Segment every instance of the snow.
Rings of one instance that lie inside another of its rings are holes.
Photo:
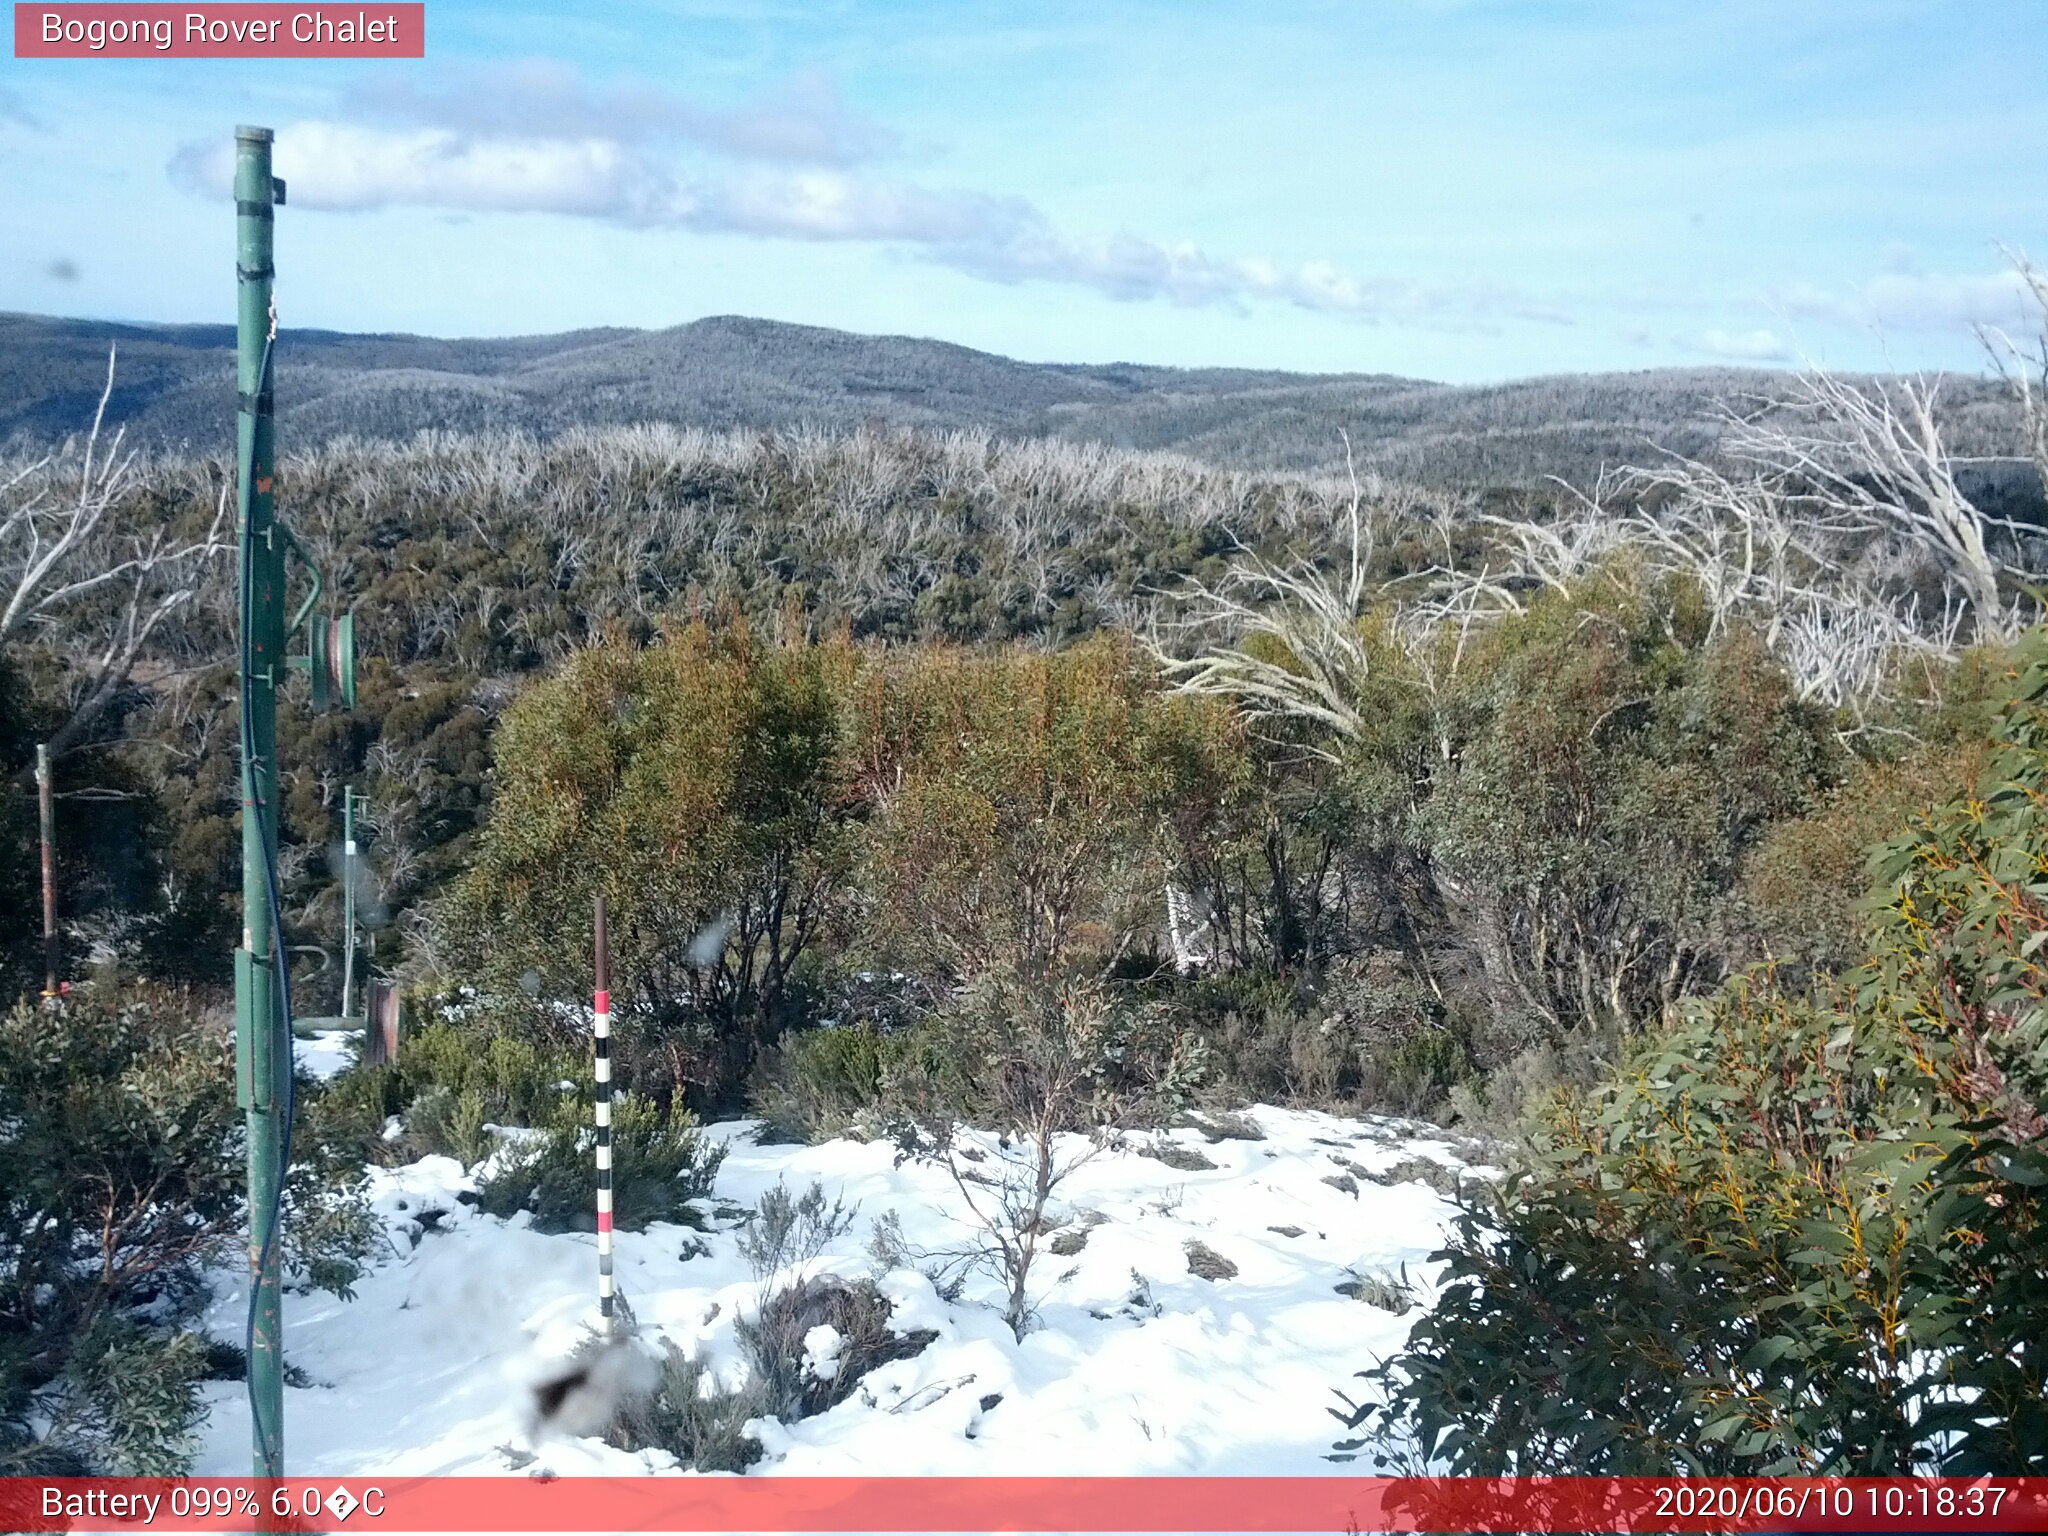
[[[898,1162],[892,1145],[840,1139],[814,1146],[758,1145],[751,1121],[709,1127],[728,1149],[702,1233],[669,1224],[617,1235],[617,1280],[650,1350],[665,1338],[736,1386],[746,1370],[734,1323],[756,1314],[764,1293],[738,1249],[739,1216],[780,1180],[799,1194],[814,1180],[859,1209],[855,1224],[803,1270],[877,1281],[898,1332],[933,1329],[939,1337],[915,1357],[877,1367],[834,1409],[796,1423],[754,1422],[765,1452],[751,1474],[1317,1474],[1343,1471],[1325,1458],[1341,1428],[1327,1411],[1358,1372],[1400,1346],[1420,1309],[1398,1316],[1336,1291],[1360,1272],[1400,1273],[1425,1296],[1452,1203],[1422,1182],[1376,1183],[1373,1176],[1414,1158],[1464,1170],[1455,1145],[1426,1126],[1261,1107],[1247,1113],[1264,1138],[1209,1141],[1196,1129],[1136,1141],[1081,1165],[1055,1195],[1066,1234],[1087,1233],[1079,1253],[1042,1255],[1033,1282],[1038,1324],[1019,1343],[1003,1320],[1000,1283],[977,1273],[950,1302],[917,1267],[878,1271],[868,1245],[876,1220],[893,1211],[912,1250],[960,1247],[959,1197],[942,1169]],[[527,1215],[498,1221],[461,1202],[476,1174],[443,1156],[372,1172],[372,1200],[389,1249],[346,1301],[318,1294],[286,1296],[286,1357],[311,1383],[286,1390],[287,1465],[305,1475],[504,1473],[523,1466],[532,1386],[559,1368],[597,1323],[595,1237],[535,1233]],[[240,1384],[215,1384],[197,1475],[237,1475],[248,1467],[247,1403]],[[560,1435],[536,1446],[540,1466],[563,1476],[673,1470],[673,1458]],[[843,1339],[821,1324],[803,1339],[810,1374],[828,1380],[840,1369]],[[210,1322],[219,1337],[239,1339],[245,1296],[238,1277],[224,1277]],[[1189,1244],[1197,1241],[1237,1268],[1215,1281],[1190,1272]],[[1179,1146],[1184,1169],[1135,1150],[1147,1141]]]
[[[295,1059],[298,1065],[314,1077],[323,1080],[330,1078],[354,1064],[357,1058],[361,1032],[359,1028],[318,1029],[294,1041]]]
[[[803,1342],[802,1370],[807,1377],[821,1381],[831,1381],[837,1376],[844,1341],[838,1330],[829,1324],[819,1324],[806,1332]]]

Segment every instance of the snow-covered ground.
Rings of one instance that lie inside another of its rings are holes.
[[[362,1031],[358,1028],[331,1028],[315,1030],[295,1041],[295,1059],[298,1066],[318,1079],[331,1078],[356,1062],[359,1056]]]
[[[1088,1227],[1079,1253],[1041,1256],[1034,1280],[1039,1322],[1020,1344],[1002,1320],[996,1280],[974,1275],[952,1303],[915,1267],[879,1274],[867,1248],[875,1220],[894,1211],[911,1246],[938,1250],[962,1243],[957,1196],[942,1170],[897,1162],[889,1144],[758,1145],[747,1121],[709,1129],[729,1146],[704,1234],[667,1224],[618,1235],[618,1280],[649,1343],[664,1337],[735,1377],[743,1368],[733,1322],[757,1308],[763,1289],[740,1255],[732,1207],[752,1208],[779,1179],[798,1195],[814,1180],[858,1210],[858,1220],[805,1271],[877,1279],[898,1330],[935,1329],[939,1338],[915,1357],[878,1367],[836,1408],[793,1424],[755,1423],[766,1453],[753,1474],[1310,1474],[1343,1470],[1324,1459],[1341,1428],[1327,1411],[1355,1372],[1399,1346],[1413,1320],[1336,1290],[1355,1274],[1406,1271],[1425,1295],[1450,1202],[1422,1181],[1375,1182],[1409,1159],[1462,1168],[1452,1144],[1418,1125],[1257,1107],[1246,1115],[1263,1137],[1211,1140],[1195,1129],[1139,1140],[1082,1165],[1059,1190],[1058,1212]],[[668,1470],[666,1454],[622,1452],[593,1439],[546,1439],[531,1465],[520,1454],[530,1387],[572,1352],[596,1321],[594,1236],[544,1234],[481,1214],[459,1198],[475,1181],[452,1159],[436,1157],[374,1174],[373,1197],[390,1245],[351,1301],[291,1294],[285,1300],[286,1359],[312,1383],[286,1391],[286,1455],[295,1474],[482,1474],[543,1467],[563,1475]],[[197,1474],[236,1475],[248,1467],[247,1405],[240,1384],[217,1384]],[[224,1286],[210,1322],[220,1336],[240,1340],[245,1296]],[[1190,1243],[1201,1243],[1236,1273],[1207,1279],[1191,1270]],[[1178,1168],[1134,1148],[1176,1145]]]

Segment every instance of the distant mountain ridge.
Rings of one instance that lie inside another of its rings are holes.
[[[279,337],[277,400],[288,445],[347,435],[404,440],[423,430],[556,432],[572,427],[660,420],[713,428],[854,427],[867,423],[934,429],[967,427],[1180,452],[1228,466],[1265,470],[1328,470],[1340,466],[1345,433],[1363,460],[1398,478],[1467,486],[1529,484],[1551,474],[1585,480],[1603,464],[1642,460],[1656,446],[1695,453],[1712,440],[1715,402],[1768,387],[1773,375],[1750,369],[1666,369],[1459,386],[1382,374],[1315,375],[1250,369],[1025,363],[945,342],[719,316],[656,332],[613,328],[501,339],[454,339],[287,329]],[[110,415],[138,443],[200,447],[225,443],[232,433],[234,330],[228,325],[141,325],[0,313],[0,439],[51,440],[84,427],[98,398],[110,343],[120,350]],[[1998,396],[1988,385],[1963,380],[1953,401],[1973,436],[2000,433]]]

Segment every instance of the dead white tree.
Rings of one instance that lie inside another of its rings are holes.
[[[1480,570],[1441,569],[1433,590],[1404,613],[1404,633],[1418,642],[1522,609],[1522,593],[1541,587],[1564,592],[1601,572],[1687,578],[1706,600],[1712,633],[1737,620],[1753,625],[1788,668],[1800,696],[1847,711],[1853,734],[1918,666],[1953,654],[1968,641],[2008,638],[2040,615],[2028,588],[2043,578],[2027,557],[2031,529],[1985,511],[1965,489],[1943,436],[1939,410],[1942,380],[1927,375],[1856,382],[1813,368],[1779,396],[1724,407],[1721,434],[1710,457],[1676,455],[1604,477],[1589,494],[1565,486],[1566,506],[1552,521],[1486,518],[1496,555]],[[2023,277],[2042,308],[2044,340],[2039,360],[2001,334],[1986,338],[2007,379],[2037,461],[2048,465],[2048,281],[2022,266]],[[1930,570],[1940,580],[1942,599],[1929,609],[1914,589]]]
[[[1246,549],[1215,583],[1191,579],[1178,595],[1180,616],[1151,624],[1145,640],[1150,655],[1175,692],[1228,698],[1253,719],[1313,721],[1343,739],[1358,736],[1364,723],[1358,709],[1359,684],[1371,671],[1371,656],[1361,623],[1375,541],[1374,515],[1367,508],[1347,435],[1345,446],[1350,495],[1344,510],[1346,546],[1342,573],[1327,572],[1310,559],[1282,566]],[[1194,635],[1204,640],[1193,655],[1184,655],[1171,641]],[[1305,750],[1334,761],[1335,752],[1310,742]]]
[[[1728,409],[1715,453],[1732,474],[1680,457],[1637,473],[1640,489],[1668,489],[1680,505],[1715,510],[1730,518],[1795,527],[1811,537],[1865,544],[1888,541],[1904,554],[1926,558],[1970,607],[1976,639],[2008,637],[2029,620],[2031,605],[2007,599],[2007,591],[2041,579],[2021,558],[2019,540],[2026,530],[1979,507],[1960,484],[1936,414],[1942,380],[1928,375],[1859,382],[1811,368],[1783,396],[1748,410]]]
[[[1600,493],[1588,497],[1564,485],[1572,505],[1550,522],[1486,515],[1473,518],[1471,525],[1487,531],[1495,549],[1477,570],[1448,561],[1421,572],[1423,586],[1400,604],[1393,630],[1412,659],[1434,663],[1440,642],[1448,633],[1456,636],[1445,665],[1448,673],[1455,676],[1473,630],[1497,619],[1527,613],[1531,595],[1545,590],[1567,598],[1607,568],[1608,557],[1633,543],[1634,535],[1623,520],[1603,511]]]
[[[1589,493],[1559,482],[1565,505],[1548,523],[1493,517],[1478,520],[1492,536],[1489,558],[1478,570],[1439,567],[1426,591],[1403,604],[1395,630],[1421,668],[1456,668],[1474,629],[1525,611],[1539,590],[1571,598],[1595,582],[1635,583],[1679,579],[1690,583],[1706,605],[1709,640],[1737,621],[1753,627],[1786,666],[1798,697],[1846,711],[1849,735],[1866,729],[1878,706],[1895,693],[1911,662],[1955,654],[1970,599],[1952,590],[1939,615],[1926,614],[1898,571],[1921,557],[1891,532],[1865,520],[1808,518],[1802,501],[1705,461],[1677,460],[1652,470],[1632,469],[1604,475]]]
[[[72,747],[127,684],[161,626],[198,596],[209,564],[228,544],[227,490],[223,484],[210,525],[197,536],[181,536],[165,525],[138,529],[119,514],[135,483],[133,450],[124,450],[121,430],[101,444],[114,378],[116,353],[110,348],[107,376],[90,429],[70,464],[68,446],[15,466],[0,483],[0,645],[29,640],[52,654],[69,674],[70,710],[48,744],[54,756]]]
[[[2034,334],[2024,343],[2000,327],[1981,327],[1979,336],[1997,371],[2006,384],[2019,413],[2025,451],[2041,479],[2044,491],[2048,491],[2048,276],[2017,252],[2006,252],[2037,314]]]

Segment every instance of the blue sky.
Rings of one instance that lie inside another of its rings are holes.
[[[2040,0],[1786,0],[1691,3],[1369,0],[1324,4],[1028,0],[820,5],[732,0],[584,6],[428,0],[428,58],[412,63],[0,60],[0,308],[145,320],[231,319],[231,219],[221,199],[232,125],[272,124],[292,201],[279,226],[280,310],[287,324],[458,335],[668,325],[723,312],[942,338],[1023,358],[1383,371],[1457,380],[1716,361],[1976,369],[1973,327],[2020,316],[2000,244],[2048,261],[2048,4]]]

